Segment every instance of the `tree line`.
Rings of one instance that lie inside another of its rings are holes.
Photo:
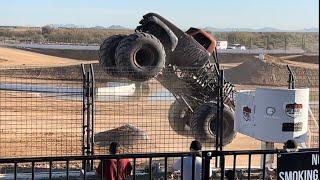
[[[245,45],[249,49],[261,48],[269,50],[274,49],[288,49],[293,47],[300,48],[308,52],[318,52],[319,46],[319,33],[315,32],[211,32],[215,37],[217,39],[223,41],[228,41],[228,43]]]
[[[134,32],[134,30],[124,29],[109,29],[87,28],[55,28],[48,26],[36,27],[32,28],[22,27],[0,27],[0,41],[8,41],[34,43],[59,43],[82,44],[101,44],[104,39],[115,34],[129,34]],[[261,48],[266,49],[285,49],[295,47],[300,48],[308,52],[318,52],[319,46],[319,33],[311,32],[303,33],[305,32],[211,32],[217,40],[223,41],[227,41],[232,44],[238,43],[244,45],[249,49]]]

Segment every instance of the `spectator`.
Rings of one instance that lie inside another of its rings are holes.
[[[190,151],[193,152],[197,152],[196,155],[195,160],[195,164],[194,179],[196,180],[200,180],[202,179],[201,174],[202,176],[202,160],[200,152],[202,148],[202,146],[200,142],[196,140],[193,140],[190,146]],[[183,179],[186,180],[191,180],[192,178],[192,156],[188,156],[183,158]],[[173,167],[174,171],[181,171],[181,159],[179,159],[174,163]],[[210,177],[211,175],[211,170],[210,172]]]
[[[232,170],[226,170],[225,172],[225,176],[227,179],[228,180],[238,180],[237,174]]]
[[[283,148],[285,150],[288,152],[294,152],[298,151],[297,144],[295,140],[289,140],[285,142]],[[272,178],[276,178],[277,174],[277,170],[276,169],[273,165],[274,164],[271,164],[266,167],[266,171],[267,175],[268,175]]]
[[[102,162],[101,161],[96,171],[97,175],[101,177],[103,171],[103,179],[106,180],[116,180],[117,178],[117,160],[115,159],[109,159]],[[131,174],[132,168],[130,161],[127,159],[119,159],[118,164],[118,180],[122,180],[126,179],[127,176]],[[112,155],[119,153],[119,144],[116,142],[112,142],[110,145],[109,149],[109,153]],[[103,167],[102,165],[103,162]]]
[[[265,179],[271,179],[276,178],[277,174],[277,171],[275,167],[271,166],[267,166],[266,169],[266,174],[267,178]]]
[[[284,149],[288,152],[294,152],[298,151],[297,144],[295,140],[288,140],[284,145]]]

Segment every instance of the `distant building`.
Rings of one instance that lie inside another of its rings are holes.
[[[231,44],[226,48],[229,49],[233,49],[246,50],[246,47],[244,45],[238,44]]]
[[[228,42],[226,41],[217,41],[217,49],[227,49],[228,46]]]

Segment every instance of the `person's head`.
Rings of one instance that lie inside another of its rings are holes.
[[[111,142],[109,148],[109,153],[112,154],[117,154],[119,151],[119,143],[115,142]]]
[[[201,151],[202,147],[201,143],[197,140],[193,140],[195,141],[192,141],[190,147],[190,151]]]
[[[284,149],[286,149],[288,151],[296,151],[297,149],[297,144],[295,140],[288,140],[284,145]]]
[[[233,170],[226,170],[225,173],[225,177],[229,180],[237,180],[238,178],[236,172],[235,174]]]

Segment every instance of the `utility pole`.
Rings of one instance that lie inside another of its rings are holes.
[[[305,32],[302,36],[301,43],[301,48],[304,50],[306,50],[306,34]]]
[[[270,49],[269,46],[269,36],[267,36],[266,39],[266,49],[269,50]]]
[[[286,55],[287,45],[287,38],[288,37],[284,36],[284,43],[285,49],[285,53]]]

